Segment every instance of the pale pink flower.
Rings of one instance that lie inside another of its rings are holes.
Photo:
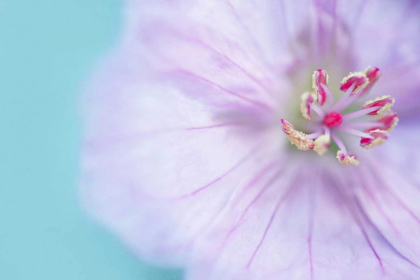
[[[86,133],[83,166],[83,204],[94,216],[113,230],[141,259],[159,264],[186,268],[186,279],[420,279],[420,151],[419,100],[420,81],[420,1],[246,0],[190,0],[156,1],[134,0],[127,5],[125,27],[119,46],[99,73],[86,100]],[[289,140],[303,151],[290,145]]]

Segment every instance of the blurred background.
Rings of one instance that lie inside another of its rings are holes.
[[[78,197],[78,177],[79,149],[81,141],[81,120],[78,101],[90,75],[100,61],[116,43],[122,23],[122,0],[78,0],[66,1],[44,0],[0,0],[0,279],[58,279],[63,280],[102,279],[181,279],[181,272],[160,269],[140,262],[112,235],[89,219],[80,208]]]

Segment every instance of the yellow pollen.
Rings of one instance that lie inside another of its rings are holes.
[[[364,108],[375,103],[383,100],[390,99],[392,103],[388,103],[384,105],[381,109],[380,108],[375,116],[376,117],[382,117],[387,113],[391,111],[391,107],[394,105],[395,101],[396,100],[389,95],[384,95],[384,96],[376,98],[376,99],[368,101],[363,105],[363,109]]]
[[[303,116],[306,120],[311,120],[311,116],[309,115],[310,109],[310,107],[308,111],[308,99],[312,98],[314,102],[316,100],[316,96],[315,94],[310,92],[305,92],[307,93],[302,94],[301,99],[300,109]],[[313,103],[312,101],[311,103]]]
[[[304,119],[308,121],[315,120],[312,125],[308,126],[313,133],[309,134],[296,130],[294,126],[285,119],[281,118],[282,129],[290,143],[302,151],[312,150],[321,156],[328,152],[332,143],[339,147],[336,156],[338,163],[349,166],[357,166],[361,163],[354,154],[347,152],[345,141],[342,141],[341,136],[338,132],[347,133],[361,137],[359,144],[363,149],[369,149],[381,145],[389,138],[389,134],[397,125],[399,121],[397,114],[392,111],[395,100],[391,95],[385,95],[366,102],[365,102],[361,109],[354,112],[348,113],[345,110],[354,102],[359,99],[370,91],[381,76],[381,72],[379,68],[375,67],[369,67],[362,71],[352,72],[341,81],[340,91],[345,92],[342,98],[335,103],[333,94],[328,87],[329,76],[326,70],[322,69],[318,69],[312,73],[312,82],[313,92],[308,91],[303,93],[300,98],[300,111]],[[378,118],[373,121],[367,121],[355,122],[352,124],[346,122],[362,118],[362,117],[371,116]],[[344,120],[345,124],[340,128],[338,127]],[[311,116],[312,112],[317,114]]]
[[[319,101],[317,100],[318,94],[318,92],[319,88],[318,88],[316,79],[317,73],[319,71],[314,71],[314,72],[312,76],[312,87],[315,92],[315,101]],[[325,85],[328,85],[329,80],[329,76],[327,72],[325,70]]]
[[[313,150],[319,154],[317,155],[322,155],[327,152],[330,146],[330,137],[329,137],[326,135],[320,135],[314,142],[314,146]]]
[[[364,149],[370,149],[380,145],[386,142],[387,138],[380,137],[376,137],[378,138],[373,139],[371,143],[362,147]],[[388,133],[386,131],[378,129],[368,132],[371,134],[374,133],[380,133],[385,135],[388,136]]]
[[[391,126],[386,130],[383,130],[389,133],[398,125],[399,119],[398,117],[395,117],[393,122]]]
[[[356,166],[357,166],[361,163],[354,157],[356,156],[350,155],[346,155],[340,150],[339,150],[336,157],[339,163],[349,166],[351,165]]]
[[[302,132],[295,130],[292,126],[287,123],[283,123],[283,129],[285,130],[286,134],[286,136],[292,144],[296,146],[299,150],[304,150],[304,151],[308,150],[312,150],[314,146],[314,142],[310,137],[309,139],[308,135]]]
[[[355,77],[364,77],[366,81],[366,82],[356,87],[352,92],[352,94],[356,93],[357,92],[361,89],[367,86],[369,82],[369,80],[366,75],[365,73],[361,72],[354,72],[352,73],[351,73],[347,76],[341,81],[341,84],[345,84],[350,78]]]

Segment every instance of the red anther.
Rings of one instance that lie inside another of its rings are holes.
[[[347,91],[354,83],[355,85],[354,90],[351,92],[354,93],[358,91],[362,88],[366,86],[369,82],[368,78],[366,77],[365,73],[361,72],[355,72],[357,73],[352,73],[343,79],[341,83],[340,90],[343,91]]]
[[[349,166],[351,165],[356,166],[358,166],[360,163],[358,159],[355,155],[351,154],[345,154],[343,151],[339,150],[336,157],[339,163]]]
[[[381,75],[381,72],[379,68],[375,67],[370,67],[366,69],[365,72],[366,75],[369,80],[369,85],[371,86],[378,81]]]
[[[367,138],[362,138],[360,142],[360,146],[363,146],[361,147],[368,145],[372,143],[373,139]]]
[[[373,127],[366,130],[368,132],[375,130],[382,130],[388,132],[389,132],[394,129],[396,125],[397,125],[399,120],[396,113],[391,113],[383,117],[377,121],[378,125],[378,126]]]
[[[382,144],[388,139],[388,133],[385,131],[379,130],[375,130],[369,133],[373,138],[374,139],[366,138],[361,138],[360,145],[361,147],[365,149],[369,149]]]
[[[388,115],[387,115],[382,118],[378,120],[378,122],[383,124],[384,128],[381,129],[389,132],[396,126],[399,120],[396,113],[392,113]]]
[[[319,70],[314,71],[312,78],[312,86],[317,96],[317,100],[318,104],[322,106],[325,103],[327,94],[326,92],[321,85],[325,85],[326,86],[328,82],[328,75],[326,71],[322,69],[317,69]]]
[[[322,123],[331,128],[332,127],[336,127],[342,124],[343,120],[343,117],[341,113],[334,112],[330,112],[332,113],[327,114],[324,119]]]
[[[283,119],[281,119],[281,123],[283,132],[284,132],[291,143],[301,150],[312,150],[314,147],[314,142],[310,137],[309,139],[308,135],[302,132],[295,130],[295,129],[291,123]]]
[[[383,96],[367,102],[363,105],[363,109],[371,108],[376,107],[381,107],[376,110],[368,114],[368,115],[373,116],[380,116],[388,112],[394,103],[396,101],[390,96]]]
[[[379,68],[375,67],[368,67],[368,68],[364,70],[364,72],[366,75],[369,81],[368,85],[365,88],[363,92],[363,94],[365,94],[369,92],[370,90],[375,84],[379,79],[381,76],[381,72]]]
[[[291,132],[295,129],[293,125],[289,122],[283,119],[281,119],[282,128],[283,132],[287,134],[287,135],[291,134]]]
[[[311,105],[315,100],[315,94],[309,92],[305,92],[301,97],[301,102],[300,109],[303,116],[306,120],[311,120]]]

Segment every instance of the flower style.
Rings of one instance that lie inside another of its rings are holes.
[[[99,72],[85,100],[85,135],[83,165],[83,202],[88,211],[115,232],[143,260],[164,265],[184,267],[186,279],[326,279],[420,279],[420,177],[419,173],[420,109],[420,1],[268,0],[171,0],[130,0],[127,8],[125,27],[118,47]]]

